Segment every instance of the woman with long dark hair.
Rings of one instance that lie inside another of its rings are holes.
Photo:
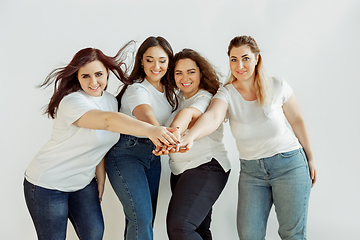
[[[223,142],[223,127],[221,123],[220,126],[210,135],[194,142],[193,148],[185,153],[170,153],[169,157],[169,161],[171,172],[171,184],[172,196],[169,204],[167,216],[167,231],[170,240],[201,239],[212,240],[212,235],[210,229],[212,211],[212,207],[220,195],[227,182],[230,171],[230,163]],[[171,127],[175,127],[179,129],[175,134],[181,133],[186,134],[186,132],[206,110],[213,96],[217,91],[220,85],[218,74],[211,64],[202,56],[197,52],[191,49],[184,49],[175,55],[174,62],[169,71],[169,81],[174,89],[178,92],[177,96],[179,104],[178,110],[173,113],[168,122]],[[166,154],[167,149],[164,149]]]
[[[240,158],[241,168],[239,182],[237,226],[240,239],[265,239],[267,222],[271,207],[275,206],[279,227],[278,233],[282,239],[306,239],[306,227],[310,190],[316,181],[316,169],[313,154],[308,135],[299,106],[291,88],[287,82],[282,79],[266,76],[258,45],[251,36],[240,36],[232,39],[228,48],[228,53],[231,73],[228,83],[217,92],[208,109],[184,137],[181,144],[190,149],[194,140],[199,139],[214,131],[227,115],[229,119],[231,130],[236,142]],[[291,130],[286,123],[290,124]]]
[[[109,75],[109,69],[121,82],[128,83],[126,68],[121,58],[126,44],[114,57],[105,56],[100,50],[92,48],[85,48],[76,53],[72,60],[67,66],[53,70],[40,86],[47,87],[54,83],[54,92],[45,112],[54,120],[54,124],[51,138],[33,159],[25,172],[24,191],[26,202],[37,232],[38,238],[42,240],[57,239],[65,239],[68,219],[72,222],[79,239],[98,240],[103,238],[104,224],[100,204],[103,192],[105,180],[105,164],[103,159],[106,153],[119,139],[120,133],[131,134],[143,134],[150,138],[155,144],[160,145],[174,143],[175,138],[166,128],[151,125],[117,112],[117,102],[115,97],[105,91]]]
[[[153,225],[156,209],[161,169],[160,157],[153,154],[155,146],[147,137],[142,134],[121,134],[120,139],[109,152],[106,156],[106,169],[110,182],[122,205],[126,219],[125,240],[132,240],[139,239],[144,240],[153,239]],[[140,46],[136,54],[134,67],[129,78],[130,83],[125,84],[117,97],[121,106],[119,111],[133,118],[146,122],[155,126],[162,126],[176,107],[176,103],[172,89],[168,85],[167,74],[169,65],[173,57],[173,52],[171,47],[167,40],[161,37],[148,37]]]

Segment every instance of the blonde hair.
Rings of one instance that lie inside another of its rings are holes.
[[[233,47],[240,47],[244,45],[248,46],[253,54],[257,57],[258,55],[258,62],[255,68],[255,84],[257,100],[258,104],[264,106],[268,105],[271,101],[271,97],[272,89],[270,80],[267,74],[260,54],[260,50],[255,40],[251,36],[247,36],[243,35],[244,36],[238,36],[233,38],[230,42],[228,49],[228,56],[230,56],[230,52]],[[235,80],[236,80],[230,71],[225,85],[230,84]]]

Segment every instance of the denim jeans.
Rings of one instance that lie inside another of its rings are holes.
[[[97,184],[95,179],[83,189],[73,192],[65,192],[43,188],[29,183],[25,178],[24,183],[24,192],[26,203],[36,229],[37,235],[39,240],[65,240],[66,236],[68,217],[73,225],[79,239],[90,240],[101,240],[104,232],[104,226],[103,217],[98,196]]]
[[[203,239],[210,240],[212,239],[210,228],[212,207],[224,188],[228,179],[229,173],[224,171],[218,162],[214,158],[212,161],[201,165],[195,168],[187,170],[181,174],[177,175],[171,174],[171,187],[173,195],[172,196],[169,204],[167,218],[167,231],[170,240],[181,240],[185,239],[194,240],[199,240]]]
[[[306,227],[309,197],[312,183],[310,177],[308,165],[303,149],[299,149],[285,153],[281,153],[271,157],[255,160],[241,160],[241,167],[239,183],[238,216],[238,232],[241,240],[265,240],[267,221],[272,204],[274,204],[279,226],[278,232],[281,238],[289,240],[298,239],[306,239]]]
[[[120,140],[115,144],[107,154],[105,163],[107,174],[111,184],[123,207],[126,219],[126,224],[124,236],[126,240],[149,240],[153,239],[153,223],[155,216],[161,169],[160,156],[155,156],[152,152],[155,148],[154,144],[147,138],[139,138],[129,135],[121,134]]]

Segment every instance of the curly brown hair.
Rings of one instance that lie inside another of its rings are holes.
[[[201,73],[199,88],[208,91],[214,95],[217,91],[221,84],[219,80],[219,73],[215,69],[211,63],[206,59],[194,50],[186,48],[177,53],[174,57],[172,64],[169,68],[169,72],[168,76],[169,80],[169,85],[174,89],[178,89],[175,82],[174,73],[175,67],[178,61],[182,59],[190,59],[194,61],[199,68]]]

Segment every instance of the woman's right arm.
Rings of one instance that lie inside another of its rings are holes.
[[[178,129],[168,129],[164,127],[154,126],[148,123],[130,117],[125,114],[117,112],[106,111],[102,111],[97,109],[94,109],[87,112],[74,122],[74,125],[84,128],[100,130],[104,130],[131,135],[144,136],[148,137],[155,145],[160,146],[164,144],[169,145],[175,145],[177,140],[175,136],[171,133]]]
[[[213,98],[206,112],[200,116],[196,122],[184,136],[181,140],[180,148],[180,152],[189,150],[192,146],[194,141],[202,138],[206,136],[215,131],[224,120],[226,113],[228,107],[226,102],[224,100],[217,98]]]

